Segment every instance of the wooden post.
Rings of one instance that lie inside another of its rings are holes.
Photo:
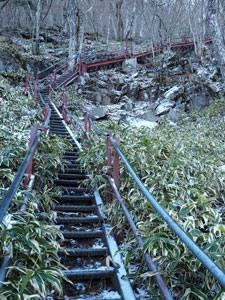
[[[36,77],[36,84],[38,84],[39,80],[39,76],[37,72]]]
[[[37,143],[36,146],[31,157],[27,167],[26,172],[27,176],[25,180],[25,184],[28,185],[30,180],[30,177],[32,173],[33,159],[35,153],[37,149]],[[36,134],[40,127],[40,124],[38,123],[31,129],[30,144],[29,144],[31,147],[31,143],[32,144]]]
[[[48,104],[45,104],[45,110],[44,119],[44,123],[45,123],[48,117],[50,109]],[[46,135],[47,135],[47,126],[44,130]]]
[[[119,186],[119,155],[115,149],[114,153],[113,170],[113,176],[114,182],[118,190]],[[115,139],[117,146],[120,147],[120,137],[118,136],[116,136]]]

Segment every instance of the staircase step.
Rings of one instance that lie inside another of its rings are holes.
[[[82,257],[102,256],[104,256],[108,254],[108,249],[105,247],[101,247],[97,248],[88,248],[80,249],[65,249],[66,251],[66,255],[64,251],[60,251],[57,253],[61,256],[65,256],[67,255],[69,256],[80,257],[84,256]]]
[[[90,238],[101,238],[103,236],[103,232],[100,230],[85,231],[79,230],[81,231],[77,231],[73,230],[75,231],[62,231],[63,236],[66,238],[79,238],[83,239]]]
[[[64,195],[60,197],[55,197],[56,200],[61,201],[85,201],[83,202],[88,201],[93,201],[94,197],[92,196],[78,196]]]
[[[56,217],[56,223],[59,224],[89,224],[98,223],[100,221],[99,217],[95,216],[89,217],[69,217],[65,216],[67,217]]]
[[[86,206],[82,205],[55,205],[54,207],[53,205],[53,210],[57,211],[72,212],[91,212],[96,211],[94,210],[98,207],[95,205],[84,205]]]
[[[78,168],[76,169],[64,168],[64,172],[62,173],[67,174],[69,173],[74,174],[87,174],[87,169],[78,169]],[[60,168],[59,171],[62,171]]]
[[[72,174],[68,173],[58,173],[58,178],[61,179],[85,179],[89,177],[85,174],[80,174],[70,173]]]
[[[62,187],[62,189],[65,193],[65,191],[68,192],[79,193],[77,194],[82,193],[90,193],[91,191],[91,189],[89,188],[73,187],[74,186],[70,187],[69,186],[65,187]]]
[[[101,270],[95,269],[97,270],[89,269],[82,269],[78,270],[64,271],[64,275],[68,278],[74,280],[94,279],[96,279],[111,278],[114,274],[114,269],[112,268],[107,268],[107,267],[104,269],[99,269]]]
[[[78,152],[72,151],[65,151],[64,155],[68,155],[71,156],[75,155],[76,157],[77,153]]]
[[[71,186],[69,187],[78,186],[82,183],[82,180],[73,180],[59,179],[55,179],[54,181],[56,185]]]

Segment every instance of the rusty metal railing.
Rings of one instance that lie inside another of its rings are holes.
[[[91,128],[98,134],[102,135],[107,138],[107,166],[109,170],[113,169],[112,178],[110,172],[107,175],[108,180],[114,191],[116,197],[120,202],[121,198],[118,193],[119,185],[118,187],[119,165],[119,157],[125,166],[128,172],[132,177],[134,181],[137,185],[145,197],[151,204],[156,211],[161,217],[192,252],[220,284],[225,289],[225,274],[223,270],[192,240],[183,230],[168,214],[164,209],[151,194],[145,186],[137,175],[132,167],[127,160],[125,156],[120,149],[119,145],[119,141],[118,137],[114,139],[111,132],[108,133],[98,129],[95,125],[93,120],[91,116],[88,112],[83,110],[79,108],[75,105],[69,99],[69,103],[70,103],[82,113],[84,114],[84,130],[85,137],[89,137],[89,135]],[[115,149],[114,156],[113,167],[112,164],[112,152],[111,147]],[[150,267],[151,271],[158,270],[153,267]],[[165,299],[171,299],[168,295],[163,298]],[[131,218],[130,214],[125,213],[128,217],[128,219]],[[135,237],[138,236],[136,231],[134,227],[133,228],[136,233]],[[115,158],[115,152],[118,155]],[[142,243],[140,240],[138,242]]]

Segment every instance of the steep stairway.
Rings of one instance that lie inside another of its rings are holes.
[[[49,97],[49,88],[44,88],[39,95],[49,105],[52,111],[50,122],[50,133],[63,137],[69,140],[72,149],[65,149],[64,156],[65,161],[64,170],[59,170],[58,174],[54,181],[55,185],[59,188],[59,193],[54,197],[57,202],[53,209],[57,213],[56,224],[61,231],[65,239],[61,246],[67,251],[60,251],[61,263],[67,268],[64,272],[71,283],[65,282],[63,288],[63,295],[53,299],[64,299],[113,300],[133,300],[135,297],[128,280],[125,277],[126,273],[118,255],[113,256],[118,249],[114,239],[109,233],[109,228],[105,221],[106,218],[99,208],[102,204],[100,196],[97,191],[93,191],[92,187],[82,187],[82,182],[88,178],[87,170],[81,168],[79,161],[79,144],[71,134],[59,111],[51,101]]]

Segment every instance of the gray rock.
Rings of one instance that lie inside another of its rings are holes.
[[[176,123],[178,122],[180,118],[179,114],[176,109],[171,109],[168,114],[168,119],[173,122]]]
[[[132,110],[134,106],[133,102],[126,96],[125,96],[121,99],[126,102],[120,107],[123,109],[127,111],[132,111]]]
[[[140,88],[137,82],[132,82],[128,85],[127,89],[127,93],[128,97],[133,98],[137,101],[138,100],[138,96]]]
[[[163,102],[165,103],[161,103],[157,108],[156,111],[156,115],[160,116],[163,115],[167,114],[170,110],[173,106],[174,108],[174,103],[170,102]]]
[[[0,72],[4,72],[17,71],[21,68],[20,66],[14,58],[5,51],[1,50],[0,51]]]
[[[94,92],[93,100],[96,102],[101,103],[102,101],[102,96],[100,92],[96,92],[95,94]]]
[[[101,104],[105,106],[108,105],[112,104],[111,103],[111,99],[106,95],[104,95],[102,96],[102,100]]]
[[[168,101],[174,101],[178,98],[184,94],[184,87],[182,86],[174,86],[165,93],[164,94],[164,98]]]
[[[90,79],[90,77],[89,73],[85,72],[83,74],[84,79],[86,80]]]
[[[155,102],[150,104],[149,107],[150,110],[154,111],[159,105],[158,101]]]
[[[92,117],[96,120],[103,118],[106,116],[106,112],[104,108],[100,107],[95,107],[97,108],[94,108],[91,112]]]
[[[144,90],[142,91],[140,91],[139,96],[139,101],[143,101],[148,102],[149,101],[149,97],[148,93]]]
[[[181,112],[185,112],[185,105],[186,107],[185,103],[181,103],[177,105],[176,106],[176,110]]]
[[[201,92],[201,93],[198,94],[198,93],[190,95],[188,98],[189,98],[188,110],[200,110],[205,107],[209,105],[211,97],[212,96],[208,93]]]
[[[79,76],[77,81],[78,83],[79,84],[83,86],[86,84],[86,81],[84,77],[83,76]]]
[[[123,62],[122,67],[123,71],[127,73],[134,72],[136,72],[139,67],[139,65],[137,63],[137,58],[130,58],[132,59],[127,59]]]
[[[184,73],[184,71],[181,65],[180,65],[176,67],[171,70],[169,70],[170,75],[183,75]]]
[[[158,118],[152,111],[148,111],[143,115],[143,119],[150,122],[155,122],[159,119]]]

